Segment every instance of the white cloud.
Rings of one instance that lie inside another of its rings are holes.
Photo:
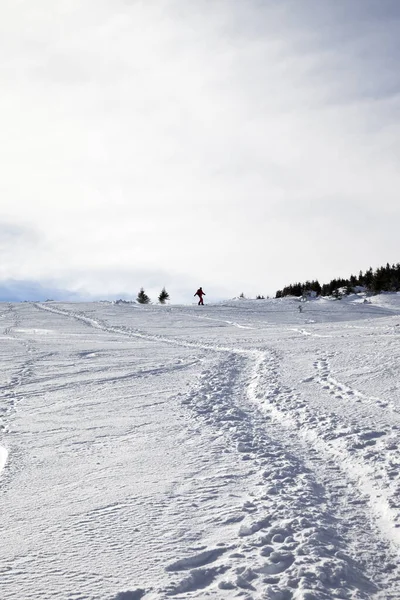
[[[319,277],[323,279],[398,259],[394,224],[400,215],[398,161],[400,152],[398,79],[389,68],[392,40],[399,31],[393,18],[388,22],[371,9],[362,22],[354,8],[348,14],[342,1],[324,12],[317,11],[318,3],[211,1],[204,0],[96,1],[5,0],[0,9],[0,32],[4,48],[0,60],[1,194],[0,219],[35,230],[41,241],[34,244],[27,238],[26,255],[22,260],[23,246],[2,261],[2,276],[25,279],[57,279],[62,287],[85,287],[96,294],[103,289],[136,293],[139,285],[158,287],[154,276],[176,285],[178,300],[183,300],[197,282],[217,294],[270,293],[294,279]]]

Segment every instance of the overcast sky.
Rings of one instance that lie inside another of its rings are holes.
[[[399,260],[400,190],[400,1],[392,0],[6,0],[0,2],[0,297],[9,298],[10,279],[21,296],[42,289],[65,298],[134,296],[142,285],[152,297],[165,285],[175,302],[192,302],[195,289],[201,284],[211,299],[261,293],[267,295],[293,281],[318,278],[322,281]]]

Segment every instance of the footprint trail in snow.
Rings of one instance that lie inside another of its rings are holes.
[[[309,303],[300,315],[291,300],[229,303],[204,308],[200,315],[196,307],[143,307],[106,303],[5,305],[0,314],[3,378],[0,384],[0,503],[7,518],[0,526],[0,533],[12,542],[10,551],[0,550],[1,592],[5,598],[100,598],[116,600],[184,598],[307,599],[399,598],[400,399],[396,373],[400,352],[400,338],[396,328],[400,306],[392,301],[387,305],[368,306],[322,302]],[[42,577],[34,566],[40,561]]]

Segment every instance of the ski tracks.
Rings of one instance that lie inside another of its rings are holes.
[[[12,356],[7,355],[9,348],[6,347],[4,351],[3,364],[10,366],[4,370],[4,379],[0,385],[0,477],[4,470],[10,454],[7,442],[7,434],[9,433],[11,417],[14,415],[17,408],[18,402],[23,401],[25,395],[21,391],[24,384],[31,377],[34,364],[36,359],[32,345],[29,342],[20,340],[12,331],[19,326],[19,320],[18,313],[10,303],[6,310],[1,313],[0,317],[6,324],[0,338],[6,338],[17,346]]]
[[[81,314],[36,304],[40,309],[76,319],[104,331],[182,346],[214,351],[217,357],[212,367],[202,373],[197,387],[182,401],[195,417],[223,437],[227,451],[246,465],[246,496],[237,511],[215,524],[221,539],[214,547],[201,547],[190,556],[183,556],[165,568],[172,576],[171,584],[163,590],[153,590],[152,597],[161,598],[173,596],[185,598],[187,593],[200,598],[206,589],[208,596],[225,597],[320,600],[331,598],[396,598],[387,591],[380,597],[379,588],[389,585],[390,577],[398,577],[394,554],[386,540],[398,545],[400,541],[389,525],[395,521],[397,514],[382,490],[376,488],[374,473],[342,443],[341,424],[331,416],[322,420],[310,411],[302,394],[281,384],[279,369],[279,357],[274,349],[250,350],[195,343],[108,324]],[[328,373],[326,363],[319,361],[314,366],[322,384],[336,385]],[[381,436],[367,435],[363,441],[375,441]],[[359,539],[357,549],[351,546],[350,540]],[[370,509],[380,526],[377,531]],[[362,557],[358,564],[350,555]],[[222,541],[225,526],[229,535]],[[363,432],[357,434],[363,440]]]
[[[376,591],[376,587],[362,575],[360,567],[346,553],[346,543],[332,519],[325,490],[316,480],[313,472],[296,452],[291,452],[272,420],[252,404],[260,388],[264,358],[260,353],[259,360],[249,367],[247,357],[227,357],[202,374],[198,387],[184,401],[197,418],[224,435],[227,450],[234,455],[234,460],[241,459],[247,467],[246,491],[236,512],[226,516],[225,526],[230,527],[229,543],[224,544],[225,552],[213,558],[213,565],[191,571],[165,591],[169,595],[178,596],[184,592],[207,588],[208,594],[220,598],[242,596],[248,598],[349,598],[356,589],[363,598]],[[247,393],[243,398],[243,384]]]
[[[383,431],[360,425],[357,427],[346,419],[346,411],[340,416],[334,412],[327,411],[319,414],[309,405],[307,397],[300,389],[296,390],[282,384],[280,377],[280,358],[278,352],[272,350],[270,356],[262,367],[263,373],[258,376],[264,381],[256,394],[263,411],[277,423],[282,425],[291,433],[296,432],[296,438],[307,445],[314,469],[339,514],[338,523],[345,538],[349,540],[359,539],[359,545],[354,550],[353,555],[363,556],[365,570],[375,573],[375,581],[383,589],[390,589],[389,580],[398,581],[399,573],[397,561],[400,546],[398,501],[399,483],[398,435],[396,426]],[[319,360],[313,364],[317,370],[315,378],[318,383],[324,385],[326,379],[330,379],[330,385],[336,385],[333,393],[342,395],[347,388],[328,375],[327,361]],[[382,598],[395,598],[397,593],[391,594],[387,591]],[[349,399],[356,396],[356,390],[350,390]],[[382,553],[385,557],[386,567],[382,568]],[[307,461],[307,451],[302,453]]]
[[[399,500],[400,490],[400,462],[398,451],[400,444],[400,418],[398,409],[394,403],[375,396],[369,396],[350,386],[341,382],[333,375],[328,354],[314,361],[315,375],[305,379],[303,383],[314,383],[333,400],[330,410],[318,415],[319,438],[316,443],[324,445],[324,451],[329,453],[337,460],[369,498],[370,505],[377,518],[386,537],[394,542],[398,549],[400,545],[400,504]],[[303,406],[301,415],[295,406],[293,412],[306,435],[315,437],[313,422],[315,415],[307,406]],[[293,401],[299,404],[299,395]]]

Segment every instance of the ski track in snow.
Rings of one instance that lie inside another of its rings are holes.
[[[31,348],[29,342],[17,340],[13,334],[13,330],[17,327],[19,323],[18,316],[12,305],[8,305],[7,310],[3,311],[0,316],[4,323],[0,322],[0,326],[6,324],[1,335],[0,339],[5,339],[12,340],[19,347],[17,352],[12,356],[8,356],[8,362],[12,363],[11,369],[8,378],[4,384],[0,385],[0,433],[7,430],[7,422],[10,415],[15,411],[16,396],[15,392],[21,385],[30,372],[32,363]],[[22,355],[22,361],[18,362],[18,354]],[[17,358],[17,367],[16,369],[14,363]],[[6,454],[4,450],[3,456]]]
[[[0,475],[1,477],[1,473],[5,466],[7,459],[8,453],[7,449],[0,446]]]
[[[400,546],[399,508],[400,462],[398,453],[400,419],[398,403],[374,395],[370,395],[343,381],[335,373],[330,360],[336,356],[318,347],[312,364],[313,372],[298,380],[296,387],[287,383],[288,356],[283,356],[273,336],[255,346],[243,338],[243,346],[222,344],[191,340],[184,336],[159,334],[124,325],[113,325],[105,318],[93,317],[85,312],[35,303],[37,309],[79,322],[106,334],[139,339],[201,352],[202,357],[171,366],[143,370],[130,374],[104,376],[104,368],[80,370],[79,389],[95,380],[98,385],[167,373],[193,367],[202,368],[197,382],[189,391],[179,392],[181,404],[191,414],[190,425],[195,436],[207,430],[214,438],[216,456],[225,456],[229,464],[237,464],[238,473],[224,471],[208,482],[209,465],[199,466],[196,483],[178,482],[163,512],[173,523],[183,512],[198,511],[202,532],[182,531],[182,538],[174,547],[182,546],[183,553],[164,565],[166,582],[157,584],[145,578],[129,591],[115,593],[113,600],[184,598],[254,598],[320,600],[335,598],[398,598],[400,593],[400,571],[396,563]],[[32,370],[37,355],[26,359],[2,392],[18,398],[18,387],[28,379],[35,379]],[[286,331],[299,333],[314,344],[323,343],[324,338],[336,338],[345,328],[335,326],[328,334],[291,327]],[[51,392],[73,388],[73,382],[57,384],[54,376],[36,378],[44,390]],[[106,506],[81,523],[86,528],[101,515],[107,518],[124,510],[124,505]],[[259,327],[242,326],[230,320],[195,315],[196,319],[218,321],[257,333]],[[25,329],[14,319],[14,326],[3,333],[13,336],[13,328],[31,335],[41,335],[36,328]],[[229,488],[234,507],[218,504],[223,488]],[[321,407],[315,403],[322,396],[328,399]],[[81,352],[81,359],[97,354]],[[77,594],[76,598],[99,597]]]

